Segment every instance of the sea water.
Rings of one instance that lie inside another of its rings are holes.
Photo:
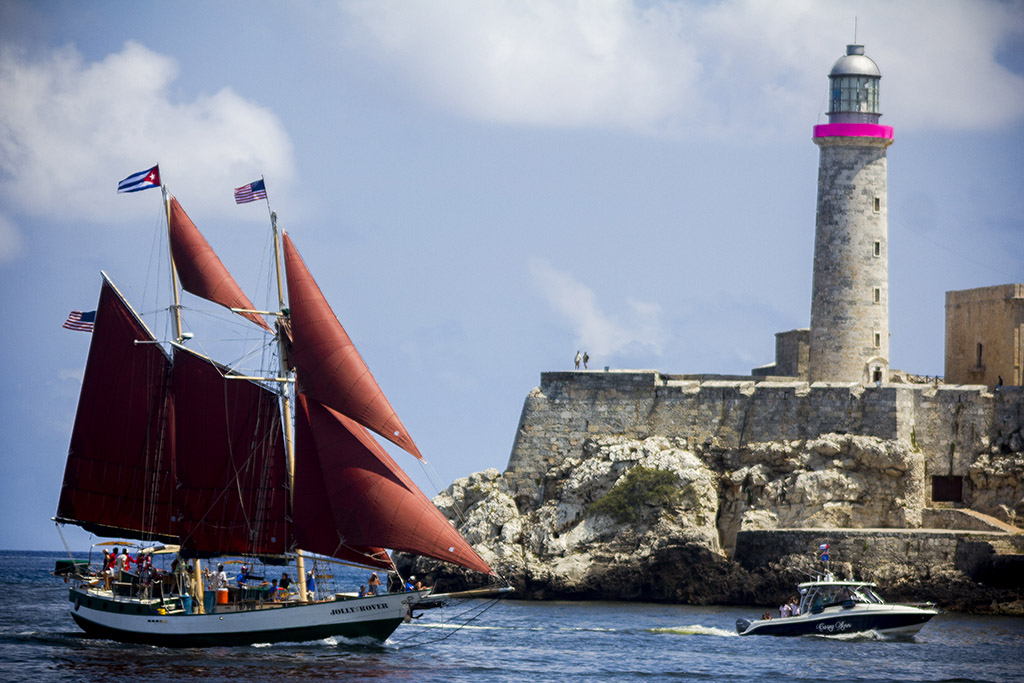
[[[0,551],[0,678],[8,680],[65,681],[176,681],[236,679],[245,681],[334,680],[351,678],[422,681],[650,681],[673,680],[728,681],[779,680],[800,682],[841,681],[1024,681],[1024,619],[944,613],[934,618],[913,638],[893,639],[876,635],[782,638],[737,636],[734,620],[759,616],[767,607],[703,607],[621,602],[531,602],[511,599],[463,601],[424,613],[410,623],[401,625],[385,644],[335,639],[306,643],[175,650],[86,638],[70,617],[65,583],[49,574],[60,553]],[[344,579],[353,591],[370,573],[348,569]]]

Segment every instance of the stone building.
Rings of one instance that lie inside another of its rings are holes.
[[[778,377],[804,381],[808,378],[809,339],[810,331],[807,327],[788,331],[776,333],[776,344],[775,363],[752,369],[751,376],[756,379],[766,379],[770,377]]]
[[[1021,386],[1024,382],[1024,284],[1009,284],[965,290],[946,292],[945,364],[944,381],[951,384],[983,384],[992,389],[1002,381],[1003,385]]]
[[[786,377],[801,381],[869,384],[889,382],[889,351],[887,205],[887,147],[893,143],[893,128],[879,124],[880,112],[879,86],[881,75],[876,63],[864,54],[863,45],[848,45],[846,54],[835,62],[829,74],[830,90],[828,124],[814,126],[813,142],[820,148],[810,328],[777,333],[775,363],[751,370],[755,378]]]
[[[815,126],[813,140],[820,150],[808,368],[808,380],[870,383],[888,381],[889,363],[886,164],[886,149],[893,141],[892,127],[879,125],[879,69],[859,45],[848,45],[846,55],[835,62],[830,73],[830,104],[827,124]]]

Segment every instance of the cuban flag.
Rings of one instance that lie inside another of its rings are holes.
[[[161,183],[158,165],[149,169],[132,174],[119,182],[117,192],[122,193],[135,192],[152,188],[160,187]]]
[[[829,544],[825,543],[826,544],[822,544],[819,546],[819,550],[826,551],[829,549]]]

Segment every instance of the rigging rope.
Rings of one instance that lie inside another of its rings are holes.
[[[439,637],[429,639],[425,639],[420,642],[409,642],[419,637],[419,633],[397,641],[396,646],[400,649],[409,649],[437,643],[446,640],[473,622],[479,619],[488,611],[500,602],[504,596],[502,595],[486,601],[484,605],[480,606],[475,605],[465,610],[449,621],[454,621],[466,614],[474,611],[476,612],[463,623]]]

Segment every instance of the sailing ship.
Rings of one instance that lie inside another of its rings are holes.
[[[304,563],[310,555],[396,572],[385,548],[433,558],[493,577],[495,573],[372,436],[372,431],[422,460],[419,451],[326,300],[286,231],[278,235],[276,215],[271,212],[279,311],[257,311],[179,203],[163,188],[170,251],[176,340],[160,343],[105,272],[55,520],[78,526],[97,535],[178,546],[177,580],[116,572],[112,582],[74,562],[65,566],[71,617],[88,635],[170,647],[237,645],[343,637],[386,640],[430,589],[365,595],[337,594],[318,599],[306,589]],[[235,311],[276,341],[279,362],[269,378],[246,375],[184,346],[177,280],[183,290]],[[204,596],[203,562],[220,556],[295,562],[299,589],[289,600],[245,589],[228,596],[222,587],[214,601]],[[287,305],[281,275],[281,252],[287,285]]]

